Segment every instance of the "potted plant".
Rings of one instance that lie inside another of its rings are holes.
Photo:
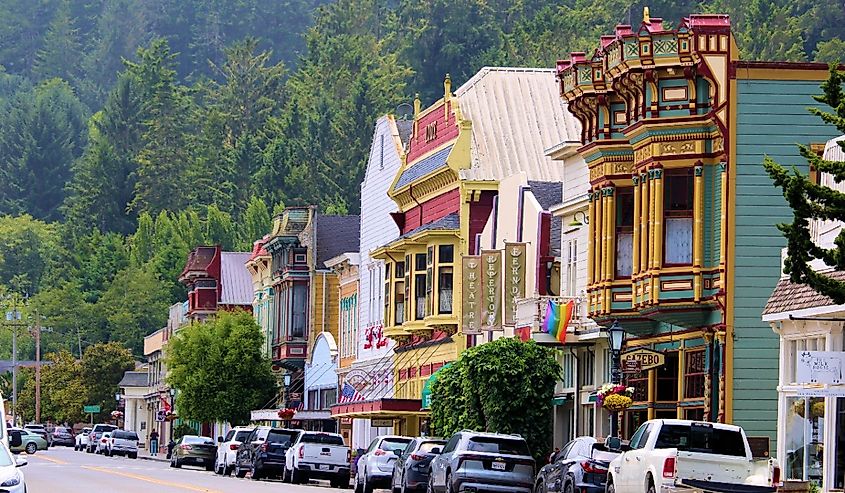
[[[825,407],[823,398],[810,398],[810,406],[811,418],[814,419],[820,418],[824,416]],[[803,399],[799,399],[794,402],[792,408],[795,414],[803,418],[805,413],[805,404]]]
[[[278,415],[281,420],[291,420],[295,414],[296,413],[296,409],[290,408],[283,408],[278,411]]]
[[[123,417],[123,412],[119,411],[120,410],[116,410],[111,412],[111,417],[116,420],[122,419]]]
[[[633,404],[633,400],[634,388],[625,386],[620,384],[604,384],[597,393],[596,405],[604,408],[611,412],[616,412],[623,411]]]

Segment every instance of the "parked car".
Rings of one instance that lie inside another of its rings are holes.
[[[232,473],[240,445],[246,441],[255,428],[253,427],[235,427],[229,431],[225,437],[218,437],[218,442],[215,463],[215,473],[223,475],[228,475]]]
[[[87,453],[93,453],[97,447],[98,441],[103,433],[113,431],[117,429],[117,427],[113,425],[107,424],[95,424],[88,436],[88,443],[86,449]]]
[[[18,468],[27,465],[28,461],[23,457],[13,457],[4,442],[0,442],[0,491],[11,493],[26,493],[26,484],[24,474]]]
[[[70,447],[75,445],[75,438],[72,429],[67,427],[61,426],[57,426],[53,428],[51,435],[52,437],[52,444],[57,446],[61,445]]]
[[[531,493],[534,484],[535,462],[529,451],[525,440],[517,435],[476,432],[463,430],[452,436],[443,449],[441,454],[432,460],[429,482],[429,491],[439,493],[445,492],[474,491],[513,493]]]
[[[285,460],[285,455],[292,443],[303,430],[276,428],[265,426],[259,426],[253,430],[238,447],[232,469],[237,477],[241,478],[251,471],[251,477],[256,480],[271,476],[281,476],[284,470]]]
[[[89,433],[91,432],[91,428],[87,427],[81,430],[74,438],[74,451],[82,451],[86,449],[88,445],[89,441]]]
[[[285,467],[282,481],[298,484],[307,482],[311,479],[318,479],[329,480],[333,488],[350,488],[350,478],[351,449],[344,444],[343,437],[337,433],[313,432],[301,432],[286,453]]]
[[[179,468],[183,465],[193,465],[204,466],[207,471],[213,471],[216,452],[216,447],[213,440],[209,437],[198,436],[194,435],[185,435],[176,441],[171,457],[170,467]]]
[[[388,435],[376,438],[372,441],[367,450],[358,461],[355,490],[367,493],[372,493],[373,489],[389,487],[393,474],[394,463],[397,459],[397,452],[403,451],[413,439],[409,437]]]
[[[743,429],[739,426],[715,423],[668,419],[657,419],[644,422],[635,432],[628,446],[620,446],[621,454],[610,463],[606,492],[611,493],[622,492],[626,493],[672,491],[741,491],[745,493],[774,493],[780,482],[780,469],[775,459],[754,459]]]
[[[11,452],[16,453],[25,452],[30,455],[35,454],[37,450],[48,450],[48,443],[44,438],[26,429],[14,428],[9,429],[10,442],[11,446],[10,448]],[[12,440],[16,435],[20,435],[21,441],[17,446],[11,443],[17,440]]]
[[[114,431],[108,431],[101,434],[96,443],[95,448],[95,453],[98,454],[108,455],[108,446],[110,443]]]
[[[106,445],[106,451],[105,455],[110,456],[115,455],[126,456],[132,459],[137,458],[139,437],[134,431],[116,430],[111,432],[111,436]]]
[[[48,447],[52,445],[52,437],[43,424],[29,424],[24,426],[23,428],[44,438],[48,445]]]
[[[423,437],[412,440],[399,454],[393,468],[391,487],[393,492],[424,492],[428,486],[430,464],[433,458],[440,453],[446,442],[445,440]]]
[[[562,492],[567,493],[600,493],[604,492],[610,462],[618,456],[620,452],[609,450],[605,444],[597,442],[595,438],[586,436],[577,438],[566,444],[561,451],[556,454],[551,463],[544,466],[538,473],[534,488],[534,493]]]

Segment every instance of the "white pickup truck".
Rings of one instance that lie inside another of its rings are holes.
[[[335,433],[313,432],[301,432],[286,453],[285,468],[283,476],[283,481],[297,484],[306,482],[311,479],[319,479],[330,480],[332,487],[348,489],[350,484],[350,469],[351,451],[349,447],[345,446],[342,436]]]
[[[742,427],[716,423],[658,419],[644,422],[632,437],[629,444],[621,447],[622,453],[610,463],[606,493],[660,493],[667,492],[690,493],[774,493],[780,482],[780,469],[774,459],[754,459]]]

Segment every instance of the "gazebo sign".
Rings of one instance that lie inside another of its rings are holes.
[[[629,365],[628,361],[638,362],[641,370],[647,370],[659,367],[665,364],[665,356],[663,353],[643,348],[639,348],[622,353],[621,356],[622,368],[626,368]]]

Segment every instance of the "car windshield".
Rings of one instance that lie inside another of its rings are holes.
[[[715,428],[707,424],[695,424],[689,425],[663,425],[658,436],[655,449],[676,448],[683,451],[744,457],[746,455],[745,444],[742,433],[738,430]]]
[[[183,437],[182,444],[199,444],[214,445],[212,439],[208,437],[203,437],[187,435]]]
[[[138,440],[138,435],[134,432],[120,431],[116,431],[114,432],[113,433],[113,437],[117,439],[134,440]]]
[[[7,448],[2,444],[0,444],[0,467],[5,467],[10,466],[14,464],[13,458]]]
[[[306,433],[302,438],[302,443],[315,443],[331,445],[344,445],[342,437],[334,435],[324,434],[316,434]]]
[[[271,430],[268,434],[266,442],[285,445],[289,445],[299,432],[289,431],[275,430]]]
[[[408,443],[410,443],[411,439],[391,438],[383,441],[380,448],[385,451],[390,452],[397,450],[404,450]]]
[[[233,439],[233,440],[241,442],[245,442],[251,433],[252,432],[248,430],[244,431],[240,431],[236,433]]]
[[[523,440],[494,437],[474,437],[469,440],[468,450],[475,452],[496,453],[501,454],[527,456],[530,455],[526,444]]]
[[[445,444],[445,440],[444,442],[425,442],[420,445],[419,451],[423,453],[432,453],[433,449],[438,448],[442,449]]]

